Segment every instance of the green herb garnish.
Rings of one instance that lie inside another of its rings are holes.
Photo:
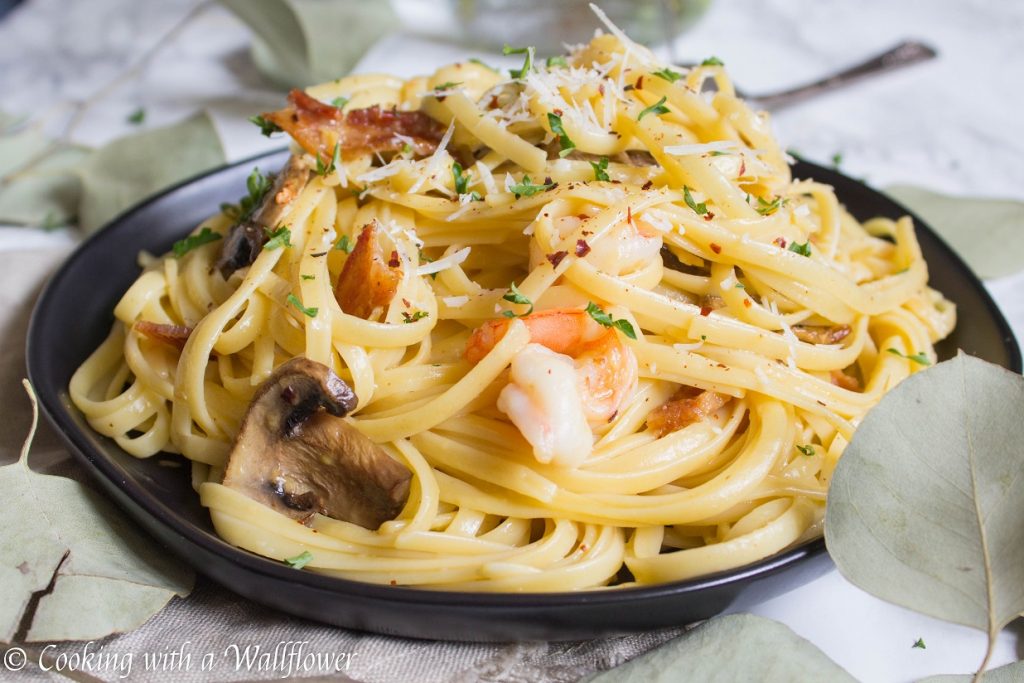
[[[267,233],[269,240],[262,246],[266,250],[273,250],[284,247],[291,247],[290,238],[290,230],[285,226],[280,226],[276,229]]]
[[[663,96],[658,102],[642,110],[638,116],[637,121],[642,120],[647,115],[652,113],[659,115],[669,112],[669,108],[664,105],[667,100],[667,97]]]
[[[201,246],[221,239],[222,235],[213,231],[208,227],[203,227],[199,233],[185,238],[174,243],[172,247],[173,253],[176,258],[180,258],[190,251]]]
[[[341,109],[350,101],[350,98],[342,96],[338,96],[331,100],[331,105],[336,108]]]
[[[261,134],[269,138],[273,133],[282,132],[282,129],[275,123],[266,119],[261,115],[249,117],[248,120],[260,128]]]
[[[534,51],[534,47],[511,48],[509,45],[505,44],[502,51],[502,55],[525,54],[524,66],[520,70],[510,70],[510,76],[514,79],[521,79],[525,77],[528,72],[532,70],[533,66]]]
[[[697,203],[692,196],[690,192],[690,188],[688,186],[684,186],[684,199],[686,204],[696,213],[702,216],[708,213],[706,202]]]
[[[301,274],[301,276],[300,276],[302,280],[307,281],[315,280],[316,275],[306,274]]]
[[[402,316],[405,323],[410,323],[415,322],[421,319],[430,316],[428,312],[419,310],[411,314],[407,312],[403,312]]]
[[[316,173],[322,177],[325,177],[336,170],[341,164],[341,151],[340,142],[335,144],[330,162],[324,163],[318,151],[316,158]]]
[[[433,87],[435,92],[448,90],[462,84],[462,82],[453,82],[449,81]]]
[[[806,456],[813,456],[817,453],[813,445],[795,445],[796,449]]]
[[[315,317],[318,312],[318,308],[316,307],[307,308],[303,306],[300,300],[293,294],[289,294],[286,301],[291,304],[308,317]]]
[[[546,65],[549,69],[554,66],[564,67],[566,68],[568,67],[568,63],[565,56],[557,55],[559,56],[551,56],[546,59]]]
[[[494,73],[500,73],[498,69],[487,64],[481,60],[477,58],[471,58],[467,60],[472,63],[476,64],[493,72]]]
[[[313,558],[313,556],[308,550],[303,552],[299,555],[292,558],[287,558],[283,561],[294,569],[301,569],[309,563]]]
[[[459,195],[466,194],[468,189],[469,177],[463,173],[463,168],[459,162],[453,162],[452,167],[452,171],[455,189]]]
[[[136,125],[142,124],[144,122],[146,115],[146,111],[143,107],[139,107],[126,118],[126,122]]]
[[[521,182],[510,186],[510,191],[514,194],[517,199],[523,196],[529,197],[540,192],[548,190],[554,187],[554,183],[536,184],[532,183],[529,175],[524,175]]]
[[[334,247],[337,251],[338,250],[344,251],[347,255],[352,252],[353,246],[350,242],[350,239],[348,235],[342,235],[337,241]]]
[[[841,152],[834,153],[831,158],[831,161],[834,168],[838,168],[841,164],[843,159],[843,155]]]
[[[889,347],[886,351],[911,361],[923,366],[930,366],[931,363],[923,351],[912,355],[907,355],[894,348]]]
[[[782,197],[776,197],[770,202],[759,196],[757,197],[758,205],[755,209],[759,214],[767,216],[773,214],[782,206],[783,202]]]
[[[705,59],[701,62],[701,66],[724,66],[724,64],[718,57],[712,56]]]
[[[533,312],[534,308],[532,301],[518,290],[514,282],[510,284],[509,291],[503,296],[503,300],[516,304],[525,305],[529,305],[529,310],[521,316],[526,316]],[[511,311],[505,311],[501,314],[508,318],[521,317]]]
[[[602,157],[599,162],[589,162],[594,172],[596,181],[610,181],[610,178],[606,171],[610,160],[606,157]]]
[[[570,138],[563,127],[561,116],[557,114],[548,112],[547,117],[550,129],[558,137],[561,149],[559,153],[559,157],[565,157],[575,149],[576,145]]]
[[[608,327],[613,327],[620,330],[629,338],[635,340],[637,337],[634,329],[630,322],[624,319],[614,320],[612,316],[597,305],[591,301],[586,308],[586,312],[597,322],[603,326]]]
[[[811,250],[810,241],[801,244],[794,241],[788,245],[788,250],[806,257],[811,257]]]
[[[673,83],[682,78],[683,74],[674,71],[668,68],[665,68],[658,71],[654,71],[652,74],[667,81]]]
[[[924,641],[923,638],[919,638],[913,643],[912,648],[926,649],[926,646]]]
[[[246,219],[254,212],[261,202],[264,196],[272,186],[271,176],[262,174],[258,168],[254,168],[247,179],[246,184],[248,194],[239,200],[237,205],[223,203],[220,208],[229,217],[236,221],[241,221]]]

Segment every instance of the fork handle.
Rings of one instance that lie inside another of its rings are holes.
[[[935,49],[919,41],[909,40],[901,43],[883,53],[858,64],[816,81],[794,88],[774,93],[752,97],[756,104],[764,109],[775,110],[845,86],[864,78],[932,59],[938,55]]]

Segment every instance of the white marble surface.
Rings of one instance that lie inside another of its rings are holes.
[[[713,54],[723,58],[739,85],[754,93],[802,82],[870,55],[908,36],[926,40],[940,49],[940,59],[777,113],[774,127],[787,146],[823,162],[840,151],[845,172],[874,184],[913,183],[951,193],[1024,199],[1024,136],[1020,136],[1020,113],[1024,108],[1024,55],[1019,44],[1024,31],[1024,3],[993,0],[819,2],[815,0],[719,0],[694,31],[677,41],[677,54],[690,60]],[[62,102],[88,95],[123,70],[193,5],[190,0],[138,3],[114,0],[70,4],[64,0],[31,0],[0,24],[0,108],[11,111],[50,111],[59,124]],[[215,7],[201,14],[141,75],[92,109],[75,139],[96,145],[130,130],[124,118],[140,105],[147,109],[146,126],[172,122],[203,106],[213,113],[230,159],[239,159],[280,144],[258,137],[243,117],[279,101],[280,96],[262,82],[244,53],[247,33],[225,10]],[[863,681],[907,681],[931,674],[968,672],[978,665],[985,638],[978,632],[936,621],[884,603],[856,589],[835,571],[784,596],[746,609],[785,622]],[[466,55],[462,49],[393,35],[371,49],[357,69],[409,75]],[[1020,338],[1024,336],[1024,274],[987,283]],[[0,227],[0,249],[68,242],[74,235]],[[1024,643],[1013,630],[1001,634],[992,665],[1016,660]],[[911,649],[916,638],[924,638],[928,649]]]

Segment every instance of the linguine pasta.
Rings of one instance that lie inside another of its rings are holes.
[[[428,115],[442,135],[427,146],[395,129],[386,151],[341,143],[294,151],[310,177],[268,228],[254,261],[224,276],[217,265],[240,210],[222,212],[202,224],[206,237],[148,262],[117,305],[112,333],[71,379],[71,398],[94,428],[137,457],[176,451],[193,462],[192,479],[219,535],[234,545],[279,560],[304,556],[308,570],[368,582],[475,591],[559,591],[682,580],[745,565],[820,534],[828,479],[860,419],[894,385],[936,358],[932,344],[952,331],[955,308],[932,289],[910,219],[855,221],[823,183],[794,179],[764,115],[743,103],[717,60],[686,70],[667,66],[614,30],[554,61],[531,58],[511,81],[480,63],[463,62],[408,81],[377,75],[351,76],[308,89],[315,100],[340,105],[348,117],[373,106]],[[409,494],[397,516],[374,529],[313,513],[300,524],[221,482],[243,419],[256,390],[284,361],[301,356],[328,366],[353,389],[359,405],[345,420],[411,472]],[[378,281],[344,274],[362,239],[378,248],[395,279],[393,291],[375,291]],[[359,293],[360,315],[340,292],[345,278]]]

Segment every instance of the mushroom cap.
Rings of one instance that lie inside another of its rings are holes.
[[[398,515],[408,497],[411,472],[343,418],[358,402],[351,388],[327,366],[304,358],[296,358],[280,366],[258,389],[243,420],[235,445],[229,457],[223,483],[291,518],[306,522],[316,513],[373,529]]]

